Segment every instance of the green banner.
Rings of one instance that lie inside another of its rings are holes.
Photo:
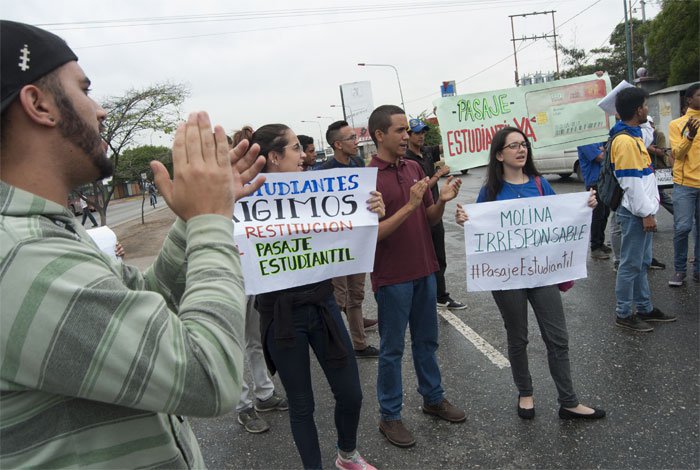
[[[605,73],[602,77],[591,75],[501,90],[440,98],[434,102],[440,127],[446,164],[454,171],[487,165],[491,138],[497,131],[506,126],[517,127],[527,136],[533,147],[533,153],[557,151],[606,140],[609,128],[615,121],[596,105],[611,89],[609,77]]]

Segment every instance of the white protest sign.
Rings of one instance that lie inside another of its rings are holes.
[[[624,80],[621,81],[615,88],[596,104],[608,114],[613,116],[617,114],[615,104],[616,97],[618,93],[624,89],[629,88],[634,86]]]
[[[506,290],[550,285],[587,276],[586,263],[590,233],[590,227],[592,210],[587,204],[589,192],[488,202],[464,206],[470,219],[464,224],[466,251],[467,285],[468,291]]]
[[[102,227],[93,228],[86,230],[91,237],[102,251],[113,259],[117,261],[115,250],[117,239],[116,235],[108,226],[100,226]]]
[[[657,186],[665,188],[669,188],[673,186],[673,176],[671,168],[666,168],[664,169],[656,169],[654,173],[656,177],[657,182]]]
[[[344,275],[371,272],[373,267],[378,228],[378,216],[367,209],[367,202],[376,186],[377,168],[346,168],[329,170],[285,173],[268,173],[261,189],[252,195],[237,201],[234,210],[234,237],[240,251],[246,290],[246,294],[251,295],[304,285]]]

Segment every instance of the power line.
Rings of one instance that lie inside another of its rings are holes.
[[[144,26],[231,21],[252,20],[306,16],[373,13],[380,11],[390,11],[434,9],[443,9],[462,6],[464,7],[484,5],[491,8],[501,5],[516,3],[532,3],[533,0],[458,0],[450,1],[417,2],[398,4],[380,4],[376,5],[315,8],[234,12],[188,15],[181,15],[133,18],[44,23],[36,24],[42,27],[52,27],[53,31],[70,30],[78,30],[100,28],[114,28]]]
[[[461,80],[455,82],[457,85],[465,82],[491,69],[505,61],[510,59],[514,54],[512,53],[494,63]],[[603,0],[595,0],[593,3],[569,18],[559,25],[560,27],[568,23]],[[413,102],[437,95],[439,92],[433,92],[417,98],[406,100],[406,102]],[[531,42],[518,50],[522,50],[535,44],[538,40]],[[549,33],[554,32],[551,29]]]
[[[75,49],[85,49],[116,46],[141,44],[184,39],[188,39],[254,32],[300,28],[329,25],[373,21],[411,17],[420,15],[423,16],[448,13],[456,13],[468,11],[473,11],[473,9],[465,8],[442,11],[431,11],[425,12],[409,13],[402,15],[398,15],[391,13],[391,16],[379,16],[381,17],[347,19],[299,24],[299,23],[283,26],[273,26],[258,28],[243,29],[234,31],[227,31],[212,33],[205,33],[152,39],[99,44],[83,46],[76,46]],[[510,0],[501,0],[505,3],[510,3]],[[493,7],[494,2],[488,2],[488,4]]]

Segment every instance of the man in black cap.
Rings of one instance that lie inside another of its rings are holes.
[[[107,113],[88,95],[90,84],[71,49],[59,36],[26,24],[0,20],[1,131],[0,140],[0,427],[0,468],[44,467],[169,468],[204,467],[202,456],[184,415],[211,416],[228,412],[238,401],[242,383],[245,298],[239,256],[233,241],[231,216],[235,200],[260,184],[243,185],[258,173],[265,161],[243,143],[229,154],[225,133],[218,125],[213,136],[207,113],[194,113],[176,131],[173,149],[174,182],[160,162],[150,164],[162,195],[178,217],[155,264],[143,274],[104,255],[65,205],[71,188],[111,175],[113,167],[100,133]]]
[[[414,118],[409,120],[409,139],[405,157],[418,163],[429,178],[429,188],[433,195],[433,200],[437,201],[439,197],[438,179],[450,172],[449,168],[446,164],[436,170],[435,163],[440,160],[440,154],[441,150],[439,145],[431,146],[424,146],[425,136],[430,127],[421,120]],[[454,310],[466,309],[466,305],[452,299],[446,289],[445,274],[446,269],[445,232],[442,221],[431,227],[431,234],[440,270],[436,272],[437,296],[437,306]]]

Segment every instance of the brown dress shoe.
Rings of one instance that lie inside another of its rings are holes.
[[[398,447],[409,447],[415,445],[416,441],[411,433],[403,424],[401,420],[384,421],[386,420],[380,418],[379,429],[389,442]]]
[[[427,414],[433,415],[450,422],[461,422],[466,419],[466,415],[464,411],[451,404],[448,400],[443,398],[442,402],[432,405],[422,404],[422,411]]]

